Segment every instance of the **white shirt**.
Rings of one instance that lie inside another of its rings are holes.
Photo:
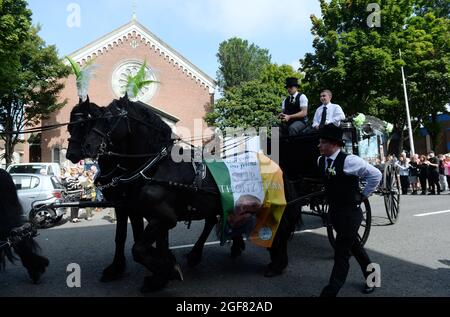
[[[300,108],[307,108],[308,106],[308,100],[307,98],[303,93],[300,97]],[[284,100],[283,99],[282,106],[282,110],[284,113],[285,108],[285,104],[287,100],[288,101],[290,97],[289,97]],[[296,92],[293,96],[294,98],[298,98],[297,97],[299,93],[300,92]]]
[[[402,176],[409,176],[409,171],[410,167],[409,163],[406,162],[403,166],[400,162],[401,161],[399,161],[394,164],[398,167],[399,167],[400,171],[399,175]]]
[[[340,122],[345,119],[345,115],[342,109],[339,105],[330,103],[326,105],[327,108],[327,112],[326,121],[325,125],[331,124],[331,123],[337,126],[340,126]],[[321,105],[316,111],[313,121],[312,127],[314,127],[314,128],[319,126],[322,118],[323,109],[325,105]]]
[[[356,176],[360,178],[360,180],[366,181],[366,185],[363,191],[363,196],[368,197],[375,191],[380,183],[382,176],[381,172],[376,168],[361,158],[355,155],[348,155],[344,162],[344,174]],[[326,170],[329,167],[327,161],[328,158],[333,159],[333,166],[334,162],[341,150],[339,150],[329,157],[326,157],[325,162],[325,166]],[[318,165],[320,161],[320,157],[318,158]]]

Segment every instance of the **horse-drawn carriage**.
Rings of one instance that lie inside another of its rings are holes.
[[[284,174],[286,197],[288,204],[294,204],[296,209],[302,214],[314,216],[322,218],[324,226],[327,228],[327,232],[330,243],[334,246],[335,240],[335,232],[329,218],[328,209],[328,205],[322,180],[320,174],[318,164],[318,158],[320,155],[318,147],[319,141],[319,132],[311,132],[299,136],[280,138],[279,150],[280,164]],[[382,181],[375,193],[379,195],[383,196],[387,215],[391,224],[394,224],[397,220],[400,208],[400,204],[399,177],[398,170],[392,163],[387,163],[382,168],[383,176]],[[357,148],[357,144],[360,137],[361,130],[354,126],[351,119],[342,123],[346,144],[345,149],[353,149],[353,154],[358,155]],[[370,203],[367,198],[360,206],[362,210],[364,219],[359,230],[359,237],[363,246],[369,237],[372,221],[372,211]],[[365,186],[362,182],[361,186]]]

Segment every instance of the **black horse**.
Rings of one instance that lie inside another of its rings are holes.
[[[168,248],[168,231],[176,226],[179,221],[205,220],[205,228],[199,240],[187,258],[192,265],[200,261],[204,243],[222,213],[219,191],[211,174],[206,169],[206,177],[199,182],[194,165],[187,161],[178,162],[173,159],[171,153],[177,153],[183,157],[193,157],[193,151],[174,144],[170,127],[148,108],[141,104],[132,102],[125,97],[119,100],[115,100],[105,109],[89,103],[81,104],[72,111],[71,122],[71,134],[72,138],[68,151],[68,158],[75,162],[84,156],[99,159],[100,169],[105,172],[101,163],[113,158],[121,160],[120,165],[109,164],[112,169],[108,170],[108,174],[116,175],[110,183],[102,184],[105,188],[110,188],[114,183],[130,190],[134,195],[139,194],[135,203],[142,207],[137,212],[148,220],[142,239],[136,239],[133,248],[133,258],[155,274],[147,279],[143,290],[155,290],[164,287],[174,274],[175,259]],[[281,274],[287,264],[287,241],[291,233],[295,228],[295,213],[288,207],[280,224],[273,246],[269,249],[272,260],[264,275],[269,277]],[[84,136],[77,140],[78,149],[71,148],[74,135]],[[243,249],[243,243],[236,243],[234,249]],[[156,249],[152,246],[156,241]]]
[[[114,281],[122,277],[126,267],[126,260],[124,252],[127,235],[127,220],[130,219],[135,243],[142,239],[144,229],[143,216],[139,209],[139,193],[143,185],[142,182],[125,183],[118,183],[111,187],[113,181],[136,169],[148,159],[147,155],[133,157],[129,155],[101,155],[98,159],[100,174],[96,179],[96,185],[101,188],[103,194],[107,201],[115,202],[115,210],[117,219],[115,241],[115,254],[112,264],[105,268],[100,281],[107,282]],[[75,163],[86,157],[90,149],[83,146],[88,131],[92,130],[96,120],[101,120],[111,124],[114,118],[121,118],[123,114],[121,108],[113,108],[107,113],[105,108],[90,102],[89,97],[85,102],[80,101],[71,112],[71,123],[68,128],[71,136],[67,153],[67,158]],[[149,144],[148,151],[153,152],[160,150],[161,146],[170,142],[170,128],[159,119],[153,121],[154,117],[148,118],[147,124],[154,125],[158,130],[165,133],[155,135],[153,142]],[[188,264],[193,267],[200,262],[203,246],[216,222],[215,217],[212,222],[206,222],[204,231],[192,251],[188,255]],[[235,239],[232,248],[232,256],[236,258],[244,247],[242,239]],[[109,151],[120,151],[120,148],[127,145],[128,139],[124,139],[114,144],[109,145]],[[161,135],[161,139],[156,139]]]
[[[13,262],[17,259],[14,254],[18,255],[23,265],[27,270],[30,277],[34,283],[37,283],[49,264],[48,259],[36,253],[40,247],[33,239],[36,233],[35,229],[28,223],[24,223],[22,219],[22,209],[19,202],[16,187],[10,175],[4,170],[0,168],[0,269],[4,269],[6,264],[6,257],[9,261]]]
[[[103,270],[101,281],[106,282],[114,281],[122,277],[126,267],[126,260],[124,252],[127,235],[128,219],[130,219],[133,233],[134,241],[142,240],[144,228],[143,217],[140,213],[136,205],[137,200],[133,198],[136,192],[136,186],[124,186],[118,183],[118,186],[110,186],[106,187],[101,191],[107,201],[117,202],[124,201],[124,204],[116,204],[115,209],[116,217],[117,221],[116,226],[115,243],[116,245],[114,258],[112,264]],[[80,100],[79,104],[75,106],[71,113],[70,121],[75,124],[70,124],[68,129],[71,135],[66,157],[74,163],[76,163],[85,158],[83,144],[86,136],[86,132],[92,129],[96,119],[101,118],[108,120],[104,115],[106,109],[90,102],[89,98],[83,102]],[[96,185],[99,186],[110,183],[114,177],[119,177],[129,169],[127,161],[120,157],[109,157],[103,156],[99,158],[100,174],[96,179]],[[134,163],[139,164],[138,159]]]

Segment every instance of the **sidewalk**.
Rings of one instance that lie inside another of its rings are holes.
[[[70,209],[68,208],[62,220],[50,229],[57,229],[61,228],[61,229],[81,227],[111,225],[115,225],[115,213],[114,208],[99,209],[98,213],[97,211],[93,210],[92,219],[91,221],[86,220],[86,214],[85,209],[79,209],[79,216],[80,222],[76,223],[72,223],[70,220]]]

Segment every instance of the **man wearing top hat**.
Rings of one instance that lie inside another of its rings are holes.
[[[363,292],[370,293],[374,291],[374,287],[367,285],[367,278],[373,271],[368,272],[368,267],[371,263],[369,258],[358,238],[358,230],[364,218],[360,207],[361,203],[373,193],[381,181],[382,175],[379,170],[357,156],[344,153],[341,148],[344,144],[342,137],[344,131],[332,123],[323,127],[319,133],[319,149],[322,156],[318,160],[319,169],[323,178],[328,203],[331,222],[336,232],[336,239],[334,264],[329,283],[322,291],[321,296],[326,297],[335,297],[345,282],[349,269],[349,260],[352,254],[359,263],[365,279]],[[364,180],[366,185],[361,194],[360,187],[360,180]]]
[[[290,77],[286,79],[286,83],[285,87],[290,95],[282,101],[282,112],[279,116],[283,124],[282,127],[282,134],[284,135],[293,136],[297,135],[306,128],[307,121],[308,107],[308,100],[306,96],[298,92],[299,86],[298,79],[296,78]]]

